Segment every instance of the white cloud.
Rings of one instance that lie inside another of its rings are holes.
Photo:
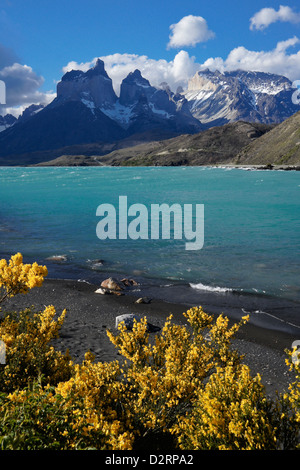
[[[250,20],[250,29],[253,30],[257,29],[258,30],[262,30],[268,27],[269,25],[278,21],[285,22],[296,23],[300,22],[300,14],[295,12],[288,6],[282,6],[282,4],[277,12],[274,8],[263,8],[253,16]]]
[[[4,81],[6,86],[6,108],[5,112],[10,112],[16,115],[32,104],[43,104],[45,105],[49,103],[57,96],[52,92],[47,93],[39,91],[39,88],[44,84],[44,79],[36,74],[30,66],[14,63],[14,64],[3,68],[0,72],[0,79]],[[4,114],[2,110],[0,114]]]
[[[174,92],[179,85],[186,89],[189,80],[197,71],[207,68],[212,70],[229,71],[238,69],[276,73],[287,77],[292,81],[300,79],[300,51],[298,46],[296,52],[290,52],[289,48],[294,47],[300,44],[299,38],[295,36],[284,41],[278,42],[275,48],[269,51],[255,51],[249,50],[242,46],[233,49],[225,59],[218,57],[210,57],[202,63],[197,63],[195,57],[189,55],[187,51],[181,50],[176,54],[173,60],[168,61],[164,59],[154,60],[145,55],[129,54],[115,54],[99,57],[104,61],[106,71],[112,79],[115,91],[118,95],[122,80],[131,72],[138,68],[144,77],[148,79],[151,85],[159,87],[162,82],[167,82]],[[0,64],[2,54],[2,69],[0,65],[0,77],[6,84],[7,96],[6,107],[0,107],[0,114],[10,112],[15,115],[19,114],[28,106],[32,104],[49,104],[57,94],[50,91],[45,93],[39,90],[44,82],[44,78],[36,74],[32,67],[18,63],[15,59],[13,52],[0,47]],[[95,65],[98,56],[90,61],[82,63],[71,61],[63,69],[64,73],[73,69],[86,71]]]
[[[209,29],[206,21],[203,17],[199,16],[188,15],[184,17],[177,23],[170,26],[171,33],[169,37],[170,40],[168,44],[168,48],[178,48],[185,47],[194,46],[198,43],[207,41],[215,36],[214,32]]]
[[[300,50],[293,54],[288,54],[286,50],[290,47],[300,43],[300,40],[295,36],[285,41],[278,42],[276,48],[270,51],[252,51],[241,46],[234,49],[229,53],[228,57],[224,60],[220,57],[207,59],[201,66],[201,69],[208,68],[214,70],[227,71],[239,69],[253,71],[269,72],[285,76],[292,81],[300,78]]]
[[[38,89],[44,84],[44,78],[37,75],[31,67],[27,65],[22,65],[16,61],[15,62],[16,57],[13,51],[5,47],[0,45],[0,80],[4,81],[6,89],[6,106],[1,106],[0,115],[10,113],[17,116],[28,106],[32,104],[49,104],[57,95],[52,92],[42,92]]]
[[[233,49],[228,55],[226,59],[219,57],[210,57],[203,63],[197,63],[194,57],[189,55],[186,51],[182,50],[176,54],[173,60],[167,61],[163,59],[157,60],[152,59],[144,55],[140,56],[135,54],[116,54],[99,57],[104,61],[106,71],[113,81],[113,87],[118,95],[121,82],[128,74],[138,68],[144,77],[148,79],[152,86],[158,86],[163,82],[167,82],[173,91],[175,92],[178,86],[187,87],[188,81],[197,71],[208,68],[212,70],[229,71],[240,69],[244,70],[268,72],[286,76],[292,81],[300,78],[300,51],[289,54],[287,49],[300,44],[298,37],[294,37],[277,43],[276,47],[272,50],[268,51],[255,51],[249,50],[242,46]],[[84,63],[70,62],[63,69],[64,73],[73,69],[86,71],[96,63],[97,57],[91,61]]]
[[[195,58],[190,56],[186,51],[182,50],[175,55],[174,60],[169,62],[163,59],[157,60],[151,59],[145,55],[141,56],[134,54],[116,54],[100,57],[104,62],[106,71],[113,82],[113,86],[117,94],[119,94],[120,86],[121,82],[128,74],[138,68],[144,77],[154,86],[158,86],[163,82],[167,82],[172,90],[176,91],[177,86],[186,86],[189,78],[199,70],[199,64],[195,63]],[[92,61],[84,63],[77,63],[73,61],[69,63],[63,69],[64,74],[73,69],[86,71],[95,64],[97,58],[94,58]]]

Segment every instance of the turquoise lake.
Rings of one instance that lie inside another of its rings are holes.
[[[22,252],[25,262],[37,261],[48,265],[49,277],[82,279],[95,283],[101,274],[108,273],[134,277],[138,276],[157,283],[186,283],[200,291],[224,292],[230,290],[252,293],[260,293],[291,300],[300,301],[300,173],[295,171],[267,171],[196,167],[155,167],[123,168],[101,167],[35,168],[1,167],[0,172],[0,256],[7,258],[17,252]],[[136,203],[143,204],[150,210],[151,204],[204,204],[204,244],[201,250],[185,250],[185,239],[131,240],[100,240],[95,233],[99,219],[96,215],[97,206],[107,203],[118,207],[119,196],[127,196],[129,206]],[[46,259],[55,255],[66,255],[66,262],[55,263]]]

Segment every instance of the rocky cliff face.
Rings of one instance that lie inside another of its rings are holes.
[[[0,132],[1,132],[7,129],[13,125],[17,122],[17,118],[10,114],[6,114],[5,116],[0,116]]]
[[[292,97],[294,90],[290,81],[285,77],[269,73],[238,71],[220,73],[219,71],[213,72],[207,70],[198,72],[189,82],[188,89],[184,94],[189,103],[190,110],[192,115],[208,126],[219,125],[240,120],[251,122],[272,123],[279,123],[286,119],[299,110],[299,107],[293,104]]]
[[[89,103],[95,107],[109,106],[113,104],[118,100],[113,89],[112,82],[105,70],[103,61],[98,59],[95,66],[86,72],[76,71],[67,72],[57,86],[57,98],[58,102],[63,101],[76,101],[80,100],[89,107]]]
[[[19,159],[18,155],[23,155],[25,163],[35,162],[45,157],[40,153],[58,149],[64,149],[76,145],[94,143],[111,143],[143,132],[146,138],[149,133],[154,138],[164,138],[185,133],[194,133],[200,131],[202,127],[199,121],[191,115],[186,99],[181,95],[175,95],[165,85],[158,89],[151,86],[138,70],[130,74],[123,81],[119,99],[113,90],[112,81],[105,71],[103,60],[98,59],[94,67],[86,72],[75,70],[66,73],[57,86],[57,97],[47,106],[36,114],[36,110],[24,119],[19,119],[16,125],[0,134],[0,156],[15,161]]]
[[[107,144],[110,148],[124,139],[130,139],[131,145],[142,140],[146,142],[159,140],[185,134],[193,135],[208,128],[238,121],[246,121],[252,123],[272,124],[281,122],[298,111],[300,107],[292,103],[293,85],[287,78],[272,74],[238,71],[221,73],[207,70],[199,72],[190,80],[188,90],[171,91],[167,83],[162,83],[159,87],[155,87],[136,70],[129,74],[122,82],[119,97],[115,95],[111,79],[105,70],[103,61],[98,59],[94,67],[87,71],[73,70],[65,74],[57,86],[57,97],[47,107],[30,106],[19,119],[12,122],[10,117],[0,118],[0,156],[1,164],[19,163],[24,164],[36,163],[49,160],[49,153],[53,152],[57,155],[72,154],[79,149],[84,153],[87,145],[103,149]],[[208,158],[212,147],[206,147],[203,159]]]
[[[10,114],[8,114],[4,116],[0,116],[0,132],[4,131],[19,122],[23,122],[28,119],[30,118],[44,108],[44,106],[42,105],[31,105],[25,109],[21,115],[17,118],[14,116]]]
[[[139,99],[143,96],[149,99],[156,92],[156,88],[152,87],[147,79],[143,78],[140,71],[136,69],[135,71],[131,73],[122,81],[120,91],[120,104],[124,106],[130,106],[139,101]]]
[[[69,101],[79,101],[89,108],[94,115],[97,110],[102,112],[110,119],[126,130],[128,135],[138,132],[144,132],[156,128],[166,129],[170,132],[195,132],[201,129],[200,121],[192,116],[187,105],[187,100],[181,95],[175,95],[165,84],[160,88],[155,88],[142,76],[140,71],[136,70],[128,75],[122,82],[120,89],[120,97],[118,98],[113,90],[112,81],[105,71],[103,62],[99,58],[95,66],[86,72],[78,71],[72,71],[65,74],[57,87],[57,98],[54,103],[56,106]]]

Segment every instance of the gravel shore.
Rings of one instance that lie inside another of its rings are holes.
[[[19,295],[7,301],[2,307],[2,311],[14,311],[33,306],[38,310],[47,305],[54,305],[58,316],[65,307],[67,311],[66,318],[59,337],[54,344],[58,350],[64,351],[68,348],[72,357],[75,362],[81,362],[85,353],[90,350],[95,354],[97,361],[111,361],[120,358],[117,351],[108,338],[106,333],[107,329],[115,330],[115,320],[117,316],[127,313],[139,314],[147,317],[148,322],[162,328],[167,317],[172,313],[175,322],[185,325],[186,319],[182,314],[191,306],[153,299],[148,303],[135,303],[138,297],[128,294],[119,296],[113,295],[103,295],[95,293],[97,286],[82,282],[71,280],[56,280],[46,279],[42,287],[34,289],[26,295]],[[244,357],[244,362],[249,365],[253,375],[260,373],[268,395],[275,396],[276,391],[281,392],[287,389],[289,384],[293,379],[285,363],[286,356],[285,349],[291,349],[292,342],[297,339],[293,333],[272,330],[247,323],[238,333],[233,342],[235,346]],[[203,308],[208,313],[215,313]]]

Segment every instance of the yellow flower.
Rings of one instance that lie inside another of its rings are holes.
[[[11,297],[19,293],[27,293],[29,289],[42,285],[44,278],[48,273],[46,266],[39,266],[36,262],[32,264],[23,264],[23,258],[20,252],[11,257],[9,264],[5,259],[0,260],[0,288],[4,289],[4,293],[0,299],[0,303],[4,301],[6,297]]]

